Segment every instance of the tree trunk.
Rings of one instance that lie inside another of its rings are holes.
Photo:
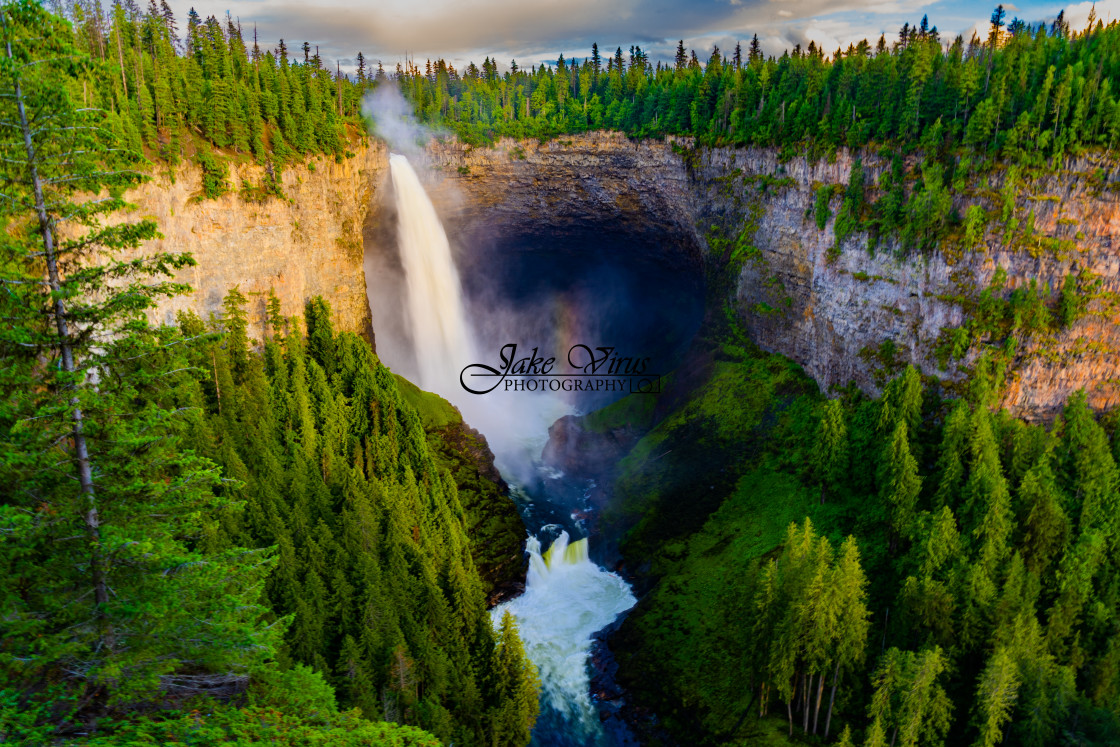
[[[121,30],[119,27],[116,31],[118,51],[118,58],[120,67],[122,87],[122,101],[127,101],[128,96],[125,69],[121,39]],[[125,114],[122,108],[122,116]]]
[[[810,690],[811,684],[811,676],[807,672],[802,675],[803,698],[802,702],[803,734],[808,734],[809,715],[811,708],[811,694]]]
[[[64,300],[60,291],[61,284],[51,218],[47,212],[42,180],[38,172],[37,158],[17,72],[14,90],[20,124],[33,188],[36,211],[42,238],[50,288],[56,296],[52,313],[59,338],[62,369],[70,375],[77,371],[72,350]],[[83,429],[83,416],[77,395],[70,397],[70,404],[73,408],[71,416],[71,439],[74,446],[80,490],[86,501],[83,515],[90,551],[90,566],[96,607],[95,614],[102,622],[103,639],[108,648],[112,648],[111,633],[104,624],[105,610],[108,600],[104,563],[100,545],[100,523],[87,444]],[[9,61],[13,58],[10,39],[5,41],[5,50]],[[5,15],[0,11],[6,36],[8,31]]]
[[[789,722],[789,737],[792,738],[793,731],[792,718],[792,710],[791,701],[787,701],[787,714]]]
[[[834,671],[834,676],[831,690],[829,708],[827,712],[824,735],[824,739],[827,741],[830,729],[830,725],[834,702],[836,694],[838,679],[839,661],[838,659]]]
[[[817,674],[818,683],[813,720],[812,734],[816,735],[818,731],[819,712],[823,695],[823,671]]]

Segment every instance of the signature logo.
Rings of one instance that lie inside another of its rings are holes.
[[[537,347],[519,357],[517,343],[508,343],[499,350],[497,365],[477,363],[466,366],[460,373],[460,383],[467,392],[478,395],[487,394],[500,388],[504,391],[561,391],[660,393],[660,375],[648,372],[650,359],[621,356],[612,345],[592,347],[584,344],[575,344],[568,350],[565,367],[558,366],[555,356],[544,357]]]

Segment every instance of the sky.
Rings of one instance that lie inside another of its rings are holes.
[[[560,53],[567,59],[587,57],[594,41],[605,54],[639,44],[653,62],[671,59],[680,38],[705,61],[715,45],[729,54],[738,40],[745,46],[756,32],[765,53],[777,55],[799,43],[806,48],[811,40],[829,53],[865,38],[874,43],[883,32],[892,41],[905,21],[916,25],[925,14],[948,41],[960,32],[967,41],[974,29],[986,28],[993,6],[965,0],[941,0],[929,3],[903,0],[303,0],[169,0],[183,29],[188,8],[223,19],[227,12],[240,21],[247,41],[255,28],[262,46],[273,47],[281,37],[293,51],[306,41],[319,46],[322,58],[352,71],[357,51],[391,71],[408,56],[423,67],[424,60],[442,57],[459,69],[490,55],[504,70],[513,59],[521,66],[555,62]],[[1064,8],[1073,29],[1083,29],[1093,4],[1022,0],[1005,4],[1008,20],[1017,17],[1029,22],[1051,20]],[[1104,20],[1120,19],[1120,0],[1096,2],[1096,15]]]

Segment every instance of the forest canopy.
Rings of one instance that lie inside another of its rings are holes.
[[[984,155],[1000,155],[1033,165],[1089,148],[1112,148],[1120,134],[1120,91],[1112,91],[1120,71],[1116,50],[1120,44],[1120,24],[1091,19],[1086,29],[1071,29],[1061,13],[1052,23],[1031,24],[1010,18],[1001,5],[992,14],[987,36],[944,38],[925,16],[918,25],[905,24],[894,39],[865,40],[834,51],[799,45],[776,56],[764,56],[756,35],[745,48],[713,49],[699,57],[680,43],[672,63],[653,62],[638,45],[601,54],[596,44],[588,57],[524,68],[512,63],[504,74],[492,58],[458,72],[442,59],[397,71],[401,87],[423,120],[450,130],[469,143],[489,142],[500,136],[544,138],[599,129],[621,130],[634,137],[694,136],[703,143],[790,147],[807,144],[821,154],[838,148],[890,143],[905,150],[938,150],[964,147]]]

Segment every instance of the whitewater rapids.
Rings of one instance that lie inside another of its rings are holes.
[[[515,617],[528,656],[539,669],[542,686],[542,720],[554,720],[558,716],[567,726],[567,736],[578,744],[581,737],[593,742],[600,730],[598,713],[590,700],[588,662],[592,634],[612,623],[618,615],[632,607],[636,599],[626,582],[616,574],[605,571],[589,559],[587,538],[569,543],[568,533],[563,531],[543,555],[537,537],[529,537],[526,547],[530,557],[525,593],[496,607],[491,613],[495,624],[507,609]]]

